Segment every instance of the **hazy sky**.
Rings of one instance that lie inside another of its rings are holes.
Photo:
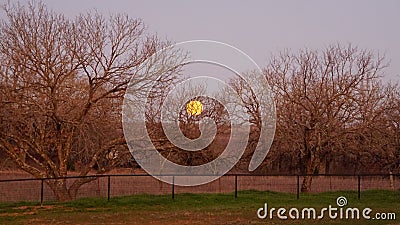
[[[49,0],[44,2],[51,8],[70,16],[92,9],[96,9],[100,12],[108,13],[124,12],[133,17],[139,17],[143,19],[150,31],[154,32],[175,42],[197,39],[209,39],[224,42],[235,46],[248,54],[263,68],[267,63],[269,56],[285,48],[295,50],[306,47],[311,48],[322,48],[332,43],[351,44],[367,49],[384,53],[390,62],[390,66],[386,71],[386,75],[391,79],[400,80],[400,1],[394,0],[368,1],[364,0],[354,1],[344,0],[286,1],[194,1],[175,0],[171,1],[142,1],[126,0],[122,1],[90,0],[73,0],[67,1]]]

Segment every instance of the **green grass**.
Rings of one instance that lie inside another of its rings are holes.
[[[400,192],[373,190],[360,193],[362,199],[358,200],[356,192],[331,192],[316,194],[302,194],[298,200],[294,194],[271,192],[249,191],[242,191],[238,193],[238,198],[234,199],[234,194],[177,194],[173,201],[170,195],[138,195],[112,198],[109,202],[103,198],[88,198],[65,203],[47,203],[42,206],[34,202],[0,203],[0,224],[288,224],[396,224],[400,224]],[[397,219],[384,221],[370,220],[331,220],[327,218],[322,220],[279,220],[275,213],[275,218],[262,220],[257,218],[256,211],[266,203],[271,207],[284,207],[288,209],[294,207],[300,208],[307,207],[313,207],[319,209],[331,205],[336,208],[336,199],[340,196],[346,196],[348,203],[347,207],[372,208],[374,212],[395,212]]]

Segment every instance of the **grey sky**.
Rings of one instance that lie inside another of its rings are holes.
[[[196,1],[153,1],[140,1],[72,0],[68,1],[48,0],[45,3],[53,9],[71,16],[96,8],[99,12],[109,13],[124,12],[133,17],[141,17],[148,26],[150,31],[177,42],[195,39],[209,39],[224,42],[235,46],[248,54],[262,67],[266,65],[270,54],[276,53],[285,48],[295,50],[306,47],[313,48],[321,48],[331,43],[352,44],[364,48],[385,53],[391,65],[386,71],[387,79],[400,80],[400,31],[399,27],[400,15],[400,1],[395,0],[369,1],[362,0],[356,1],[343,0],[339,1],[326,1],[322,0],[308,1],[212,1],[208,0]]]

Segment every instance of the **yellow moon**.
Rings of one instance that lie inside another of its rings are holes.
[[[203,105],[200,101],[194,100],[192,101],[191,101],[186,105],[186,109],[188,113],[189,114],[194,115],[196,116],[201,114],[203,110]]]

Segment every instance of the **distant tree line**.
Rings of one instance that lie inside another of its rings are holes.
[[[377,54],[351,46],[332,45],[323,50],[316,51],[307,49],[295,54],[285,51],[272,59],[269,65],[264,71],[274,94],[277,106],[277,128],[273,146],[265,165],[261,170],[276,173],[322,174],[329,173],[343,173],[347,174],[400,172],[400,91],[398,83],[382,82],[383,70],[387,65],[383,57]],[[309,190],[312,177],[305,177],[302,188],[303,192]]]

